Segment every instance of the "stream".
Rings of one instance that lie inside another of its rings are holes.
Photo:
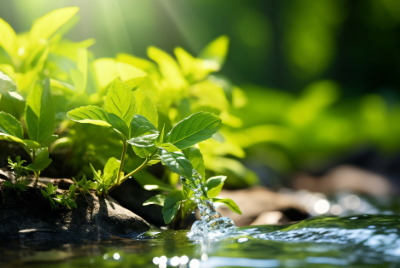
[[[237,228],[229,235],[216,239],[204,239],[192,240],[187,237],[188,230],[175,231],[151,230],[134,239],[127,239],[115,238],[98,242],[89,241],[70,244],[57,244],[49,242],[11,241],[0,240],[0,267],[140,267],[177,267],[181,268],[216,267],[392,267],[400,267],[400,216],[394,215],[355,215],[341,218],[329,216],[311,218],[297,223],[281,226],[253,226]]]

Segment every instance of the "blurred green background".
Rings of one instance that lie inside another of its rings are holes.
[[[66,38],[76,41],[93,38],[97,41],[90,49],[96,57],[113,57],[122,52],[145,58],[147,46],[154,45],[172,54],[174,47],[180,46],[196,56],[205,45],[220,35],[227,35],[230,39],[230,46],[227,60],[221,72],[242,88],[248,98],[247,105],[233,112],[244,121],[234,136],[246,153],[245,164],[257,172],[264,182],[270,167],[274,174],[284,177],[297,170],[313,170],[339,159],[360,148],[372,148],[386,155],[395,154],[400,149],[400,105],[399,100],[400,74],[400,0],[360,0],[356,1],[332,0],[215,0],[118,0],[113,1],[99,0],[59,0],[55,1],[37,0],[0,1],[0,16],[18,32],[28,31],[34,20],[57,8],[77,5],[80,9]]]

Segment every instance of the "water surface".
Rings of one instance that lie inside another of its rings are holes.
[[[151,267],[178,267],[182,268],[213,267],[392,267],[400,267],[400,216],[392,215],[359,215],[341,218],[331,217],[312,218],[295,224],[283,226],[254,226],[238,228],[235,233],[221,239],[207,239],[192,241],[186,237],[187,231],[166,231],[156,230],[150,231],[135,239],[125,239],[115,238],[98,242],[89,241],[69,244],[55,244],[50,242],[8,241],[0,241],[0,267]]]

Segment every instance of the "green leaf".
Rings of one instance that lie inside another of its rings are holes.
[[[122,81],[126,84],[132,89],[139,85],[144,79],[147,75],[147,73],[140,69],[130,64],[128,64],[120,62],[117,66],[118,72],[119,75]]]
[[[43,147],[37,142],[26,139],[23,140],[23,141],[28,148],[31,149],[39,149]]]
[[[0,34],[1,32],[0,39],[0,46],[6,51],[9,56],[13,56],[16,52],[15,50],[17,38],[17,36],[15,32],[11,26],[6,22],[2,19],[0,17]],[[0,84],[0,88],[1,90],[1,86]]]
[[[142,204],[143,206],[152,205],[164,206],[165,199],[167,198],[167,194],[159,194],[152,197],[147,200]]]
[[[164,202],[164,206],[162,210],[164,220],[166,224],[168,224],[174,219],[177,212],[183,200],[185,200],[184,195],[183,197],[182,191],[179,190],[175,190],[170,193],[169,193]]]
[[[217,197],[221,190],[227,177],[225,176],[214,176],[216,177],[212,177],[207,180],[205,185],[207,189],[207,194],[210,198]]]
[[[204,48],[199,57],[205,60],[210,61],[210,66],[213,62],[215,66],[216,67],[211,66],[213,70],[218,71],[222,66],[225,60],[228,51],[229,39],[228,37],[223,35],[214,40]]]
[[[157,131],[157,129],[148,119],[141,115],[137,114],[136,113],[130,123],[130,133],[129,138],[131,138],[135,137],[140,128],[144,126],[151,130]]]
[[[213,197],[212,200],[215,203],[222,203],[227,206],[230,210],[238,214],[242,215],[242,213],[238,206],[237,205],[232,199],[228,198]]]
[[[143,170],[133,175],[134,179],[144,188],[147,190],[154,190],[171,191],[175,190],[175,188],[169,184],[166,183],[160,180],[155,177],[150,173],[146,171]]]
[[[152,155],[158,148],[156,146],[148,147],[140,147],[132,146],[132,148],[137,156],[141,157],[142,158],[146,158]]]
[[[112,113],[108,113],[108,115],[109,121],[114,130],[118,133],[125,139],[127,139],[129,136],[129,129],[125,122],[119,117],[116,115]]]
[[[38,149],[34,149],[35,151],[35,155],[36,155],[34,163],[30,164],[27,167],[26,165],[26,169],[37,172],[40,171],[41,171],[48,167],[52,161],[53,160],[49,158],[49,154],[47,146],[43,148]]]
[[[9,114],[2,112],[0,112],[0,131],[4,133],[5,134],[10,135],[16,137],[20,139],[24,139],[24,135],[23,131],[22,126],[19,121]]]
[[[138,134],[143,133],[144,130],[149,131],[157,131],[157,130],[154,125],[143,116],[141,115],[135,115],[132,120],[130,124],[130,139],[135,138]],[[157,146],[145,147],[138,147],[133,145],[132,147],[136,155],[137,155],[142,158],[146,158],[152,154],[157,150]]]
[[[191,178],[192,176],[192,172],[193,168],[191,162],[187,159],[185,157],[183,153],[181,152],[168,152],[167,150],[161,149],[160,150],[160,156],[161,160],[171,171],[187,178]]]
[[[146,148],[154,146],[155,142],[159,135],[159,132],[154,130],[150,130],[147,126],[141,126],[136,133],[135,137],[127,141],[128,143],[137,147],[146,147]]]
[[[94,180],[99,181],[101,181],[101,172],[99,169],[98,173],[94,168],[92,164],[90,162],[90,167],[92,171],[94,176]]]
[[[4,94],[4,92],[13,91],[17,90],[16,89],[16,84],[11,79],[11,78],[0,71],[0,94]],[[0,19],[0,26],[1,24],[1,17]],[[1,25],[0,28],[1,30]],[[0,44],[1,46],[1,41]]]
[[[117,173],[120,165],[120,160],[119,160],[114,157],[110,157],[112,158],[109,158],[104,168],[104,176],[106,176],[106,174],[113,174]]]
[[[87,76],[88,60],[87,49],[85,48],[81,48],[77,50],[78,57],[77,64],[77,69],[71,69],[70,73],[71,75],[72,80],[75,86],[76,94],[81,94],[85,91],[87,82]]]
[[[158,124],[158,115],[156,106],[152,101],[143,91],[139,89],[135,91],[135,92],[137,107],[137,114],[139,114],[143,116],[147,119],[157,128]]]
[[[3,140],[11,142],[15,142],[19,143],[23,145],[26,145],[23,140],[20,139],[16,137],[6,134],[0,132],[0,140]]]
[[[41,144],[51,137],[54,133],[55,115],[53,102],[50,93],[50,82],[48,78],[44,80],[43,84],[37,84],[31,91],[27,99],[26,106],[25,115],[25,119],[29,136],[31,140],[39,142]]]
[[[108,91],[106,98],[106,108],[108,113],[113,113],[119,117],[125,122],[128,127],[136,111],[136,105],[135,96],[132,91],[130,87],[118,79],[115,79],[111,84]]]
[[[185,149],[182,151],[187,159],[192,163],[193,169],[194,169],[199,173],[202,178],[203,181],[205,181],[205,166],[203,157],[199,149],[195,147],[191,147],[186,149]]]
[[[187,83],[183,76],[183,75],[176,61],[170,55],[163,51],[157,48],[153,47],[148,47],[148,56],[158,64],[160,71],[170,87],[178,89],[187,87]]]
[[[68,112],[67,115],[71,120],[81,123],[87,123],[101,126],[110,127],[111,125],[109,121],[109,119],[106,112],[102,109],[96,106],[85,106],[83,107],[77,108]]]
[[[43,146],[47,147],[58,139],[58,135],[54,135],[50,136],[47,140],[42,143]]]
[[[157,146],[161,148],[162,148],[168,151],[169,152],[173,152],[180,151],[177,147],[170,143],[163,143]]]
[[[221,119],[217,116],[211,113],[199,112],[184,119],[174,126],[172,130],[167,134],[166,141],[173,144],[180,149],[184,149],[194,145],[199,142],[203,141],[211,137],[216,133],[221,124]]]
[[[48,13],[42,17],[36,20],[33,25],[29,34],[32,39],[40,40],[41,39],[47,39],[53,35],[57,29],[58,29],[74,16],[80,9],[77,7],[67,7],[52,11]]]

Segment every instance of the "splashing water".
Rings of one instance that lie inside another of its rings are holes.
[[[235,230],[235,226],[233,221],[227,217],[223,217],[217,212],[213,203],[211,199],[207,197],[206,191],[201,176],[197,171],[193,169],[193,175],[190,180],[186,178],[182,177],[180,179],[183,185],[188,187],[194,192],[195,200],[198,205],[200,212],[201,217],[201,221],[195,221],[187,237],[193,238],[210,237],[208,238],[220,237],[230,233]]]

